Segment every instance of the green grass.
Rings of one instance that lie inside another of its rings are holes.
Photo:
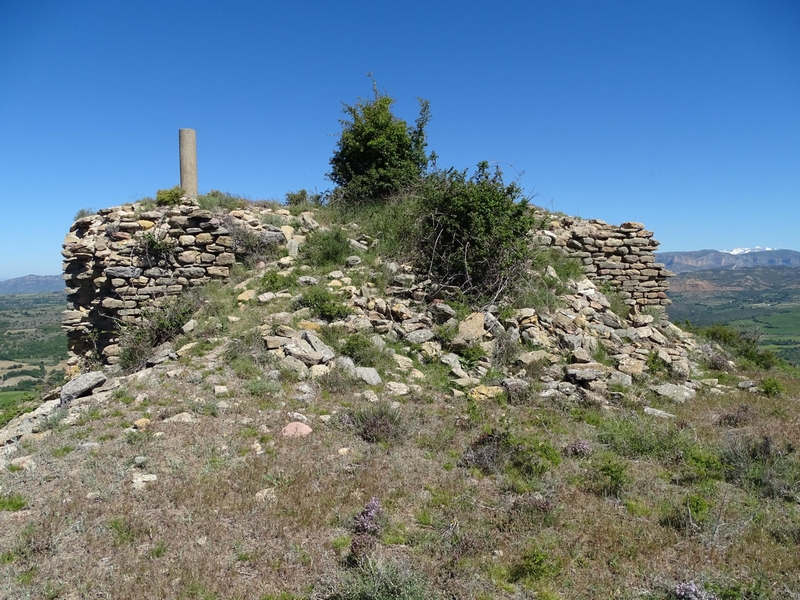
[[[0,410],[17,403],[19,399],[26,395],[27,392],[23,391],[2,391],[0,394]]]
[[[0,496],[0,511],[9,511],[13,512],[21,510],[27,506],[27,502],[23,496],[19,494],[4,494]]]
[[[10,421],[21,414],[33,410],[39,402],[34,402],[34,398],[30,392],[22,391],[5,391],[0,393],[0,427],[4,426]]]

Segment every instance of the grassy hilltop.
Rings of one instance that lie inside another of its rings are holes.
[[[541,241],[552,216],[521,201],[522,191],[482,163],[473,175],[454,170],[427,172],[423,131],[428,117],[424,102],[415,128],[393,118],[388,100],[377,97],[349,108],[333,176],[339,187],[323,201],[304,191],[287,194],[288,205],[249,202],[218,192],[201,198],[200,206],[282,227],[288,242],[266,246],[242,230],[235,231],[239,261],[228,284],[211,282],[148,313],[142,323],[122,328],[120,363],[104,370],[88,355],[82,364],[86,373],[42,397],[42,406],[5,424],[0,441],[0,595],[11,598],[366,599],[774,599],[800,596],[800,378],[797,371],[734,330],[717,327],[695,337],[672,324],[657,310],[632,311],[623,298],[584,279],[581,266]],[[391,153],[373,141],[377,130],[401,141]],[[180,203],[179,191],[143,203]]]

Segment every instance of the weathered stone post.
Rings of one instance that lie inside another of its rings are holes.
[[[185,192],[188,197],[196,198],[198,195],[197,159],[196,148],[196,130],[182,127],[179,131],[180,173],[180,186]]]

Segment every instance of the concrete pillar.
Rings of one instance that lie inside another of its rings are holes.
[[[196,148],[196,130],[182,127],[179,131],[180,173],[180,186],[185,192],[188,197],[196,198],[198,195],[197,159]]]

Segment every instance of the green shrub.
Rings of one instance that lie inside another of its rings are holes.
[[[716,342],[733,353],[738,357],[750,362],[757,367],[768,370],[778,364],[781,360],[771,351],[758,349],[760,337],[758,333],[754,331],[745,332],[726,325],[713,325],[702,329],[694,329],[695,333],[708,340]]]
[[[645,364],[651,374],[659,376],[666,376],[669,371],[669,364],[661,357],[655,351],[651,351],[648,356]]]
[[[117,517],[109,520],[107,524],[109,529],[113,532],[114,538],[113,542],[115,546],[125,545],[134,542],[140,536],[141,532],[137,526],[129,519],[125,517]]]
[[[515,338],[508,331],[502,331],[495,335],[495,344],[493,352],[492,360],[495,365],[502,367],[508,367],[514,364],[522,350],[522,346],[518,334]]]
[[[46,431],[55,429],[69,414],[69,409],[65,407],[65,408],[56,409],[47,416],[40,427],[40,431]]]
[[[701,531],[707,526],[710,520],[710,512],[713,506],[704,496],[692,493],[685,496],[680,503],[668,506],[663,509],[659,524],[665,527],[670,527],[688,535]]]
[[[233,242],[233,251],[239,261],[243,262],[246,267],[252,268],[260,261],[268,261],[277,257],[279,253],[280,243],[270,238],[264,237],[259,235],[255,232],[235,224],[231,218],[228,217],[223,219],[226,227]]]
[[[82,218],[89,216],[95,215],[96,211],[91,208],[82,208],[74,215],[73,221],[76,221]]]
[[[671,462],[680,461],[692,443],[685,432],[677,428],[676,424],[656,422],[638,417],[604,419],[598,428],[598,441],[606,445],[617,454],[632,458],[650,457],[665,462]]]
[[[533,546],[523,554],[520,558],[511,568],[509,572],[509,580],[514,583],[525,581],[536,581],[554,575],[558,572],[558,568],[547,552],[537,546]]]
[[[197,199],[200,208],[207,210],[214,210],[221,209],[230,211],[231,210],[243,209],[249,207],[250,202],[244,198],[226,192],[222,192],[218,190],[212,190],[206,194],[200,195]]]
[[[509,298],[514,307],[531,307],[541,312],[550,312],[562,304],[561,296],[569,291],[565,282],[583,276],[583,269],[581,263],[576,259],[569,257],[556,248],[546,247],[536,247],[531,249],[531,259],[526,275],[510,291]],[[547,267],[552,267],[555,272],[555,277],[548,272]]]
[[[147,556],[148,558],[153,559],[161,558],[165,554],[168,549],[168,545],[163,541],[159,541],[153,548],[148,551]]]
[[[722,449],[722,462],[724,467],[726,480],[746,488],[752,488],[765,497],[795,501],[800,494],[800,464],[790,443],[781,444],[775,443],[770,436],[765,435],[758,439],[747,437],[731,438]]]
[[[343,207],[341,203],[334,205],[329,209],[333,218],[340,222],[358,222],[361,231],[377,240],[377,250],[383,256],[405,262],[409,261],[416,251],[417,222],[419,218],[420,199],[412,194],[394,196],[385,202]]]
[[[422,189],[422,215],[420,225],[418,267],[439,284],[457,286],[465,293],[474,298],[489,298],[512,289],[528,266],[531,256],[528,246],[528,233],[534,225],[534,219],[520,188],[514,183],[506,185],[498,168],[491,173],[488,162],[481,162],[472,177],[467,177],[467,172],[453,169],[432,173],[426,177]]]
[[[763,393],[769,397],[779,397],[784,393],[785,389],[782,383],[778,380],[772,377],[766,377],[761,381],[761,386]]]
[[[504,473],[516,487],[525,487],[540,477],[551,468],[560,464],[561,457],[558,451],[548,442],[532,437],[516,437],[506,430],[501,431],[493,430],[479,436],[469,447],[462,457],[461,466],[477,469],[485,474],[493,474]]]
[[[394,563],[385,563],[368,559],[360,562],[353,568],[345,572],[335,590],[323,596],[324,600],[434,600],[440,596],[430,589],[422,577]]]
[[[285,195],[285,203],[289,206],[302,206],[306,205],[318,207],[322,205],[322,194],[316,193],[309,193],[306,189],[302,189],[296,192],[287,192]]]
[[[316,266],[324,267],[343,266],[346,260],[353,252],[345,232],[340,228],[327,231],[319,231],[310,235],[307,241],[302,247],[302,255],[306,263]]]
[[[480,359],[486,357],[486,352],[479,344],[474,344],[462,350],[459,353],[468,368],[474,367]]]
[[[240,355],[230,359],[229,364],[230,368],[239,378],[247,381],[257,379],[263,372],[261,368],[257,365],[251,356],[244,355]]]
[[[246,386],[247,391],[250,395],[261,398],[267,398],[282,391],[282,387],[279,382],[259,378],[248,382]]]
[[[287,290],[293,286],[296,283],[297,277],[294,273],[287,275],[280,275],[277,271],[271,270],[265,273],[258,282],[258,290],[261,292],[278,292]]]
[[[618,290],[606,284],[601,290],[609,302],[611,311],[623,320],[627,319],[630,314],[631,309],[631,305],[629,305]]]
[[[387,443],[399,440],[406,431],[400,411],[394,408],[387,402],[381,401],[358,410],[351,411],[348,415],[360,437],[368,442],[377,443]]]
[[[307,307],[311,309],[314,314],[320,318],[330,321],[341,319],[352,313],[350,308],[342,303],[340,298],[321,286],[314,286],[306,289],[298,300],[297,305],[298,308]]]
[[[175,187],[168,189],[161,189],[156,192],[156,204],[159,206],[170,206],[179,205],[181,197],[185,196],[185,190],[176,185]]]
[[[54,449],[52,452],[52,456],[56,458],[61,458],[65,456],[74,451],[74,447],[67,445]]]
[[[237,376],[246,380],[255,379],[261,375],[266,368],[274,362],[275,358],[268,350],[259,332],[251,329],[246,331],[236,338],[231,340],[222,356],[223,360],[228,363]]]
[[[317,381],[322,390],[330,394],[342,396],[343,395],[350,395],[363,388],[363,382],[343,369],[337,368],[333,368],[327,373],[318,378]]]
[[[374,344],[368,335],[361,333],[357,333],[348,337],[342,345],[340,350],[342,354],[351,357],[356,365],[367,367],[377,367],[384,362],[384,355],[381,349]]]
[[[561,455],[548,441],[538,439],[534,437],[512,439],[514,448],[510,455],[505,471],[506,475],[515,488],[523,491],[538,480],[543,475],[552,468],[558,466],[561,462]]]
[[[592,462],[589,478],[591,491],[603,496],[619,497],[624,487],[630,482],[631,478],[627,471],[628,466],[612,453],[600,453]]]
[[[717,447],[707,448],[696,444],[694,445],[689,445],[683,453],[683,458],[690,470],[687,478],[700,481],[722,479],[724,474],[722,460]]]
[[[125,371],[130,372],[138,370],[144,367],[154,348],[172,339],[180,333],[182,328],[189,320],[198,308],[200,303],[198,296],[192,292],[171,298],[159,306],[143,309],[140,322],[124,325],[120,330],[120,367]]]
[[[145,256],[156,261],[166,258],[172,252],[176,245],[173,240],[165,238],[158,238],[153,232],[146,232],[143,236],[141,242],[141,249]]]
[[[346,206],[384,200],[405,187],[417,182],[427,167],[428,159],[425,153],[426,139],[424,129],[430,118],[428,101],[420,100],[420,114],[413,128],[391,113],[391,109],[394,99],[378,91],[377,85],[373,79],[374,100],[359,99],[355,105],[345,105],[343,111],[348,118],[340,120],[342,131],[333,156],[330,160],[331,172],[326,176],[342,189],[341,200]]]

